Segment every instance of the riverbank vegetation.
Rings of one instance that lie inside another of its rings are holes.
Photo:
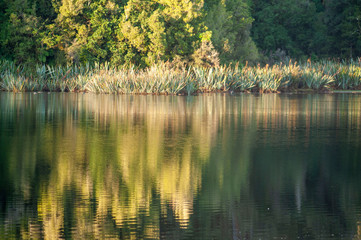
[[[194,0],[190,1],[170,0],[127,0],[123,1],[109,0],[48,0],[14,0],[10,1],[0,0],[0,58],[16,62],[18,64],[44,64],[55,65],[104,63],[108,62],[114,65],[132,65],[144,67],[168,61],[180,61],[190,64],[213,66],[239,62],[243,64],[271,64],[290,58],[298,61],[330,59],[354,59],[361,56],[361,4],[360,0],[223,0]]]
[[[8,91],[81,91],[109,93],[192,94],[199,92],[234,91],[278,92],[299,89],[311,89],[319,91],[330,89],[358,89],[360,84],[361,31],[361,5],[359,0],[273,0],[194,0],[190,1],[168,0],[129,0],[125,1],[105,0],[50,0],[16,0],[10,1],[0,0],[0,89]]]
[[[22,92],[28,91],[73,92],[113,93],[122,94],[173,94],[190,95],[205,92],[289,92],[307,90],[321,91],[338,90],[361,90],[361,59],[354,61],[346,62],[324,61],[314,63],[310,61],[299,63],[290,61],[286,64],[281,63],[272,66],[266,65],[264,67],[233,64],[216,67],[187,66],[168,63],[159,63],[146,68],[139,68],[132,66],[125,66],[117,67],[106,63],[102,64],[69,65],[65,66],[37,65],[31,69],[23,65],[17,65],[12,62],[6,61],[0,62],[0,89],[5,91]]]

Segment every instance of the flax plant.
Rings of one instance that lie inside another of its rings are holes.
[[[103,73],[100,73],[93,75],[91,79],[87,83],[85,87],[86,90],[90,92],[101,93],[116,93],[117,91],[116,82],[115,84],[114,77],[111,75],[107,75]]]
[[[37,65],[33,68],[17,65],[9,61],[0,61],[0,90],[11,91],[68,91],[73,92],[82,91],[100,93],[129,94],[185,94],[189,95],[200,92],[238,91],[243,92],[253,91],[266,92],[291,91],[303,88],[312,89],[318,91],[324,89],[361,89],[361,58],[356,61],[343,62],[327,61],[322,61],[315,63],[308,61],[302,64],[291,61],[287,64],[270,65],[252,67],[247,65],[243,67],[227,65],[209,68],[193,66],[188,67],[184,66],[177,67],[169,63],[160,63],[144,69],[137,68],[133,66],[115,66],[108,63],[61,66]]]
[[[44,65],[38,65],[37,63],[35,70],[35,75],[31,77],[32,79],[32,83],[29,84],[30,89],[28,90],[33,91],[41,91],[45,89],[46,87],[47,80],[49,76],[47,69],[48,68]],[[30,86],[31,84],[31,88]]]
[[[334,78],[331,76],[324,73],[323,69],[307,68],[305,68],[302,73],[302,79],[303,81],[309,89],[320,90],[320,89],[329,87],[330,83],[334,82]]]
[[[301,70],[299,65],[295,62],[293,63],[290,61],[288,65],[283,65],[281,69],[282,73],[281,72],[282,80],[282,84],[281,88],[287,89],[292,87],[296,88],[299,84],[301,80]]]
[[[273,92],[277,92],[280,87],[282,83],[282,73],[278,65],[274,65],[271,69],[267,64],[264,68],[258,67],[260,66],[257,67],[255,72],[257,76],[258,84],[258,86],[260,90],[260,92],[266,92],[268,91]]]
[[[0,88],[5,90],[6,91],[21,92],[25,91],[26,87],[25,84],[27,80],[23,75],[17,75],[13,73],[10,71],[5,71],[5,72],[1,74],[1,77]]]
[[[257,76],[255,73],[254,69],[249,67],[246,67],[241,70],[237,69],[234,70],[233,76],[234,80],[233,89],[237,91],[248,91],[254,88],[257,84]]]
[[[196,82],[198,83],[198,87],[200,91],[205,92],[215,90],[216,88],[214,85],[213,68],[208,69],[201,67],[194,67],[193,70]]]
[[[358,88],[361,84],[361,67],[360,67],[356,65],[345,65],[340,68],[339,74],[338,72],[336,79],[336,84],[337,86],[342,88],[343,89],[349,89]]]

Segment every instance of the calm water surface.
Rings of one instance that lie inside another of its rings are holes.
[[[120,238],[129,239],[361,239],[361,95],[243,95],[233,96],[218,94],[192,97],[152,96],[125,96],[82,94],[22,94],[0,93],[0,238],[88,239]]]

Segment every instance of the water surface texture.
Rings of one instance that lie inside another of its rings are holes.
[[[247,94],[234,96],[219,94],[189,97],[177,96],[128,96],[58,93],[24,94],[0,93],[0,238],[67,239],[270,239],[361,239],[361,95],[278,95],[274,94],[256,95]]]

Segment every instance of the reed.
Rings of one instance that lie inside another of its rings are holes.
[[[282,83],[282,77],[280,69],[278,65],[274,65],[271,69],[267,64],[266,66],[262,68],[258,66],[255,71],[257,78],[258,85],[260,92],[277,92],[280,87]]]
[[[329,89],[361,89],[361,59],[346,61],[322,61],[315,63],[308,61],[304,63],[291,62],[270,66],[252,66],[227,65],[210,68],[192,66],[188,67],[184,66],[176,67],[169,63],[160,63],[144,69],[137,68],[133,66],[113,66],[107,63],[101,64],[93,64],[60,66],[38,65],[34,67],[28,67],[21,65],[17,65],[9,61],[0,61],[0,90],[17,92],[30,91],[48,91],[55,92],[59,91],[104,93],[109,94],[178,94],[189,95],[201,92],[223,92],[227,91],[246,92],[253,91],[262,92],[294,91],[300,89],[311,89],[318,91]]]
[[[249,67],[244,67],[243,69],[239,70],[240,69],[235,69],[232,75],[232,76],[234,80],[233,89],[236,91],[249,91],[255,87],[257,83],[257,77],[253,69]]]
[[[21,92],[25,90],[25,86],[28,81],[24,76],[15,74],[13,72],[9,71],[6,71],[2,73],[1,76],[0,88],[6,91]]]
[[[306,68],[302,71],[302,79],[304,83],[305,83],[307,88],[317,90],[319,90],[323,88],[329,88],[331,83],[334,82],[334,78],[332,76],[325,74],[324,69]]]
[[[361,67],[354,65],[344,65],[340,67],[339,71],[336,76],[336,83],[337,87],[339,87],[343,89],[352,89],[359,88],[361,84]]]

